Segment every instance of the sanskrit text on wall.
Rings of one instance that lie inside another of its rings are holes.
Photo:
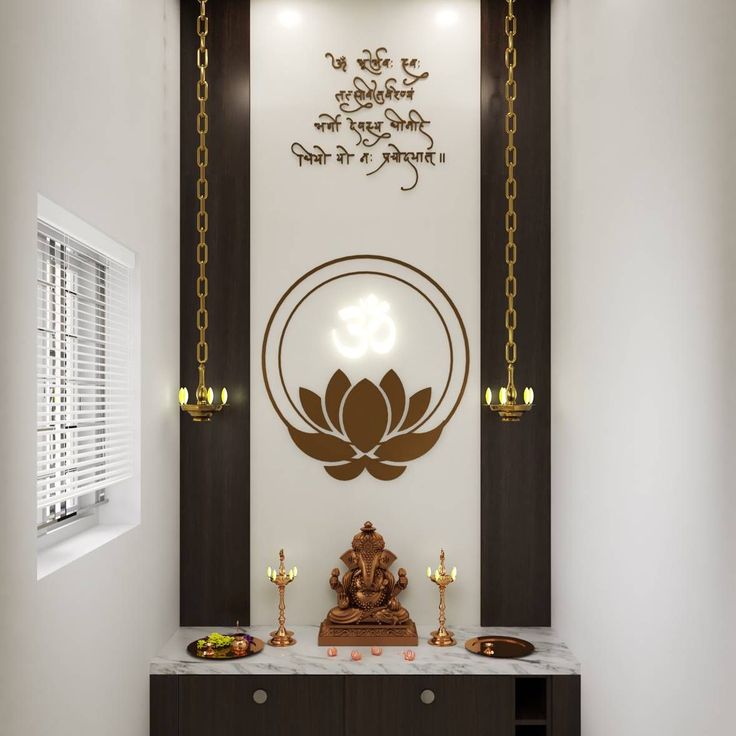
[[[420,110],[421,89],[431,75],[422,69],[421,59],[408,57],[392,58],[384,46],[374,50],[363,49],[361,57],[350,60],[345,56],[327,52],[324,59],[339,76],[340,84],[334,95],[335,104],[326,112],[317,113],[313,123],[314,139],[293,141],[291,151],[300,168],[332,166],[348,169],[361,169],[366,176],[375,176],[388,167],[399,166],[406,169],[407,179],[400,190],[411,191],[418,185],[421,171],[446,163],[446,153],[435,151],[435,142],[430,132],[431,122]]]

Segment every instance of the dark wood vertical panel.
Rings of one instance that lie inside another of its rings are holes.
[[[581,676],[569,675],[571,676],[555,676],[550,678],[552,685],[552,716],[550,736],[581,736]]]
[[[208,382],[218,390],[224,383],[229,389],[231,406],[207,424],[196,424],[183,415],[181,422],[181,488],[180,619],[182,625],[233,624],[236,619],[249,623],[249,444],[250,262],[249,253],[250,213],[250,96],[250,29],[248,0],[209,2],[209,136],[209,281]],[[197,168],[195,164],[197,103],[195,95],[197,40],[195,30],[198,3],[186,1],[181,5],[181,378],[191,391],[196,383],[196,300],[195,225]]]
[[[152,675],[149,677],[150,687],[149,693],[150,699],[150,736],[178,736],[179,731],[178,710],[178,688],[179,678],[175,675]]]
[[[481,620],[484,625],[550,625],[550,81],[549,0],[519,0],[515,5],[517,17],[517,148],[518,276],[517,387],[534,386],[536,408],[518,424],[503,424],[484,407],[481,422]],[[481,270],[483,281],[481,304],[481,373],[483,385],[498,388],[505,383],[504,346],[505,275],[504,186],[506,171],[504,162],[505,2],[481,0]]]

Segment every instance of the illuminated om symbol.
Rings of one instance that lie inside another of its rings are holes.
[[[342,340],[336,329],[332,329],[332,339],[337,350],[345,357],[355,359],[362,357],[370,350],[379,354],[386,354],[392,349],[396,338],[396,327],[394,321],[388,314],[391,306],[386,302],[380,300],[372,294],[364,298],[360,299],[358,304],[349,306],[339,310],[338,315],[344,323],[344,328],[351,339],[350,344],[345,344]]]

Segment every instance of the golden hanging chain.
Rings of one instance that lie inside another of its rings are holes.
[[[516,49],[514,43],[516,32],[516,18],[514,14],[514,0],[507,0],[507,14],[505,20],[505,30],[507,37],[507,47],[505,53],[505,63],[508,73],[505,88],[505,97],[507,104],[507,110],[505,118],[505,130],[507,137],[507,144],[505,150],[505,162],[507,169],[507,178],[505,184],[505,192],[507,203],[505,222],[507,241],[505,249],[505,258],[508,270],[505,285],[505,292],[507,299],[507,308],[505,314],[505,326],[508,333],[505,354],[508,370],[508,400],[513,403],[516,398],[516,390],[514,382],[514,369],[517,351],[514,336],[517,319],[515,304],[517,285],[515,273],[516,251],[515,233],[517,223],[515,205],[517,190],[515,171],[517,155],[514,139],[516,131],[516,114],[514,108],[516,97],[516,83],[514,75],[516,64]]]
[[[206,267],[208,260],[208,247],[207,242],[208,220],[207,206],[208,190],[207,170],[208,162],[208,151],[206,143],[206,137],[208,130],[208,116],[206,110],[206,105],[208,98],[208,83],[206,77],[208,62],[208,51],[206,45],[206,39],[208,32],[208,18],[206,12],[207,0],[199,0],[200,14],[197,20],[197,32],[199,39],[199,46],[197,50],[197,65],[200,72],[196,87],[196,91],[199,108],[196,120],[196,127],[199,138],[196,159],[199,172],[196,188],[196,194],[199,206],[196,218],[196,226],[199,236],[196,254],[199,271],[196,288],[199,305],[196,318],[196,323],[199,334],[199,340],[197,346],[197,360],[200,367],[200,376],[208,358],[208,345],[206,339],[206,333],[208,326],[208,314],[206,306],[206,300],[208,293],[208,282],[206,274]]]

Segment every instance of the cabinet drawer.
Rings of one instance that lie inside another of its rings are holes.
[[[513,685],[512,676],[412,676],[358,676],[345,678],[345,719],[347,736],[374,736],[381,733],[394,733],[403,736],[446,736],[454,732],[466,736],[507,736],[514,732]]]
[[[338,676],[311,676],[189,675],[179,677],[179,736],[201,736],[208,734],[220,736],[343,736],[343,679]]]

